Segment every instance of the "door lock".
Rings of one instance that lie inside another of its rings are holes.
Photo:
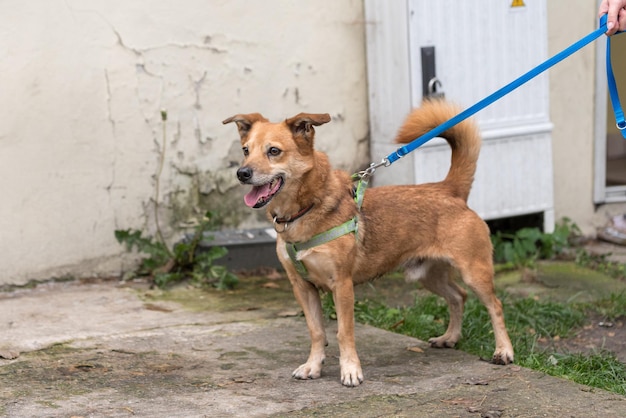
[[[445,96],[444,92],[440,89],[442,89],[442,84],[440,80],[436,77],[434,77],[429,80],[428,85],[427,93],[426,97],[429,98],[439,99],[443,99]]]
[[[435,46],[426,46],[421,48],[422,87],[422,95],[423,99],[430,98],[443,98],[444,94],[442,88],[442,82],[436,77],[436,67]]]

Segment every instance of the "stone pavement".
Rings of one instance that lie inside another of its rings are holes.
[[[253,292],[206,292],[184,289],[179,293],[162,293],[109,281],[52,283],[0,293],[0,357],[0,408],[0,416],[13,417],[229,417],[294,416],[373,417],[626,417],[626,398],[515,366],[495,366],[455,349],[431,349],[422,341],[362,325],[356,327],[357,345],[367,381],[358,388],[345,388],[340,384],[335,322],[328,323],[329,346],[327,362],[320,380],[294,381],[290,372],[306,359],[309,344],[306,326],[289,291],[282,283],[258,286]]]
[[[619,263],[626,264],[626,246],[618,245],[611,243],[599,240],[593,240],[586,243],[585,248],[589,253],[594,254],[605,255],[608,260]]]

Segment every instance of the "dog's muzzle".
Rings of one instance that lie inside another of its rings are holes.
[[[237,171],[237,176],[238,180],[242,183],[248,183],[251,179],[253,175],[253,172],[251,168],[245,166],[240,168]]]

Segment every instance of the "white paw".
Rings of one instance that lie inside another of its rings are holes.
[[[362,370],[359,362],[342,362],[341,367],[341,382],[344,386],[353,387],[359,386],[364,380]]]
[[[293,371],[292,375],[294,378],[303,380],[310,379],[315,379],[321,377],[321,368],[322,362],[308,362],[303,364]]]
[[[492,362],[495,364],[506,365],[514,362],[514,354],[512,348],[510,349],[496,349],[492,358]]]
[[[430,346],[436,348],[451,348],[455,347],[457,341],[444,335],[436,338],[430,338],[429,341]]]

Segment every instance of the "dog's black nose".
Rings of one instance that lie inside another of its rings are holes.
[[[237,178],[238,178],[240,182],[246,182],[250,180],[252,176],[253,172],[251,171],[253,170],[248,167],[242,167],[237,170]]]

